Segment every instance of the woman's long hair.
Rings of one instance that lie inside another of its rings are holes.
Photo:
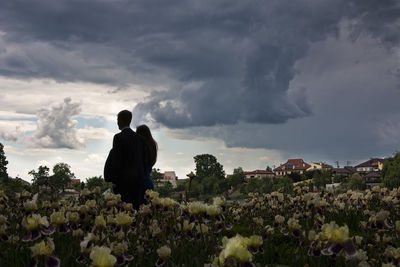
[[[157,157],[157,153],[158,147],[157,142],[153,139],[152,135],[148,126],[144,125],[141,125],[137,127],[136,132],[144,138],[148,146],[149,150],[149,157],[151,166],[154,166],[155,162],[156,164]]]

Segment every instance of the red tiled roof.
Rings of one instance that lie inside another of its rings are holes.
[[[360,164],[356,166],[355,167],[355,168],[364,167],[376,167],[378,166],[378,162],[383,163],[384,161],[384,159],[377,158],[373,158]]]
[[[312,166],[302,160],[304,159],[287,159],[289,160],[285,163],[274,169],[274,171],[291,170],[305,170]],[[294,165],[294,169],[293,167]]]
[[[69,182],[72,184],[80,183],[80,179],[73,179]]]

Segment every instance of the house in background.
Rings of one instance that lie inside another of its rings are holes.
[[[68,188],[72,188],[74,184],[80,183],[81,182],[80,179],[72,179],[68,184],[67,188],[68,186]]]
[[[170,182],[173,186],[175,189],[177,186],[177,182],[178,178],[175,173],[175,171],[165,171],[162,175],[162,179],[159,181],[164,182]]]
[[[332,171],[332,175],[334,175],[344,177],[349,177],[353,174],[357,172],[356,168],[355,168],[351,166],[346,166],[342,168],[333,168]]]
[[[381,181],[381,176],[380,172],[374,171],[368,173],[364,176],[362,177],[366,180],[365,181],[367,188],[371,188],[376,185],[378,185],[380,184],[382,180]]]
[[[357,172],[364,173],[372,172],[373,171],[377,172],[382,170],[383,168],[384,159],[376,158],[371,158],[371,159],[360,164],[356,166],[355,167]]]
[[[262,170],[255,170],[253,171],[247,171],[243,172],[243,173],[247,179],[254,178],[256,178],[260,179],[268,177],[270,178],[274,178],[275,175],[274,174],[272,171]]]
[[[309,168],[311,167],[311,165],[303,161],[303,159],[287,159],[289,160],[285,163],[274,169],[274,172],[276,176],[282,176],[289,175],[293,173],[296,173],[301,174]]]
[[[29,182],[17,176],[18,177],[14,178],[10,177],[10,179],[15,179],[15,180],[20,182],[25,185],[31,185]]]
[[[322,171],[328,171],[332,170],[333,167],[331,165],[321,162],[317,163],[319,162],[314,162],[310,164],[312,165],[306,170],[309,171],[319,170]]]
[[[187,181],[186,180],[188,179],[177,179],[176,182],[177,186],[181,184],[185,184]]]

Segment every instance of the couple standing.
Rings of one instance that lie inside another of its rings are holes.
[[[123,201],[132,203],[134,208],[138,209],[141,204],[144,203],[144,194],[147,189],[154,190],[154,184],[150,177],[150,173],[157,159],[157,144],[152,136],[149,128],[145,125],[138,126],[136,132],[131,129],[130,125],[132,118],[132,113],[126,109],[118,113],[117,122],[121,132],[115,135],[113,141],[113,146],[105,163],[104,174],[105,181],[113,183],[114,191],[115,194],[120,194]]]

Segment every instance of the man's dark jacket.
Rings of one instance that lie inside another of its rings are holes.
[[[104,174],[105,181],[114,183],[114,193],[121,194],[121,198],[123,201],[132,203],[136,210],[143,202],[145,174],[145,169],[149,166],[148,159],[148,149],[143,138],[139,135],[129,128],[125,128],[119,133],[114,136],[113,142],[113,146],[105,163]]]

